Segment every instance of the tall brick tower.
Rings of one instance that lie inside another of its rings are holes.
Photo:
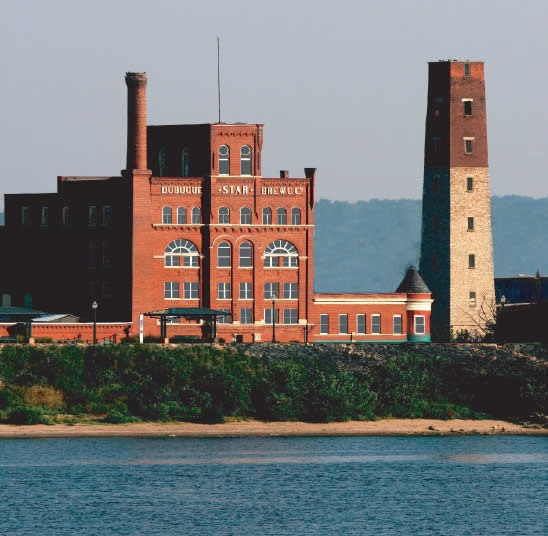
[[[425,145],[420,273],[433,294],[434,301],[432,309],[432,335],[435,340],[446,340],[453,334],[464,330],[481,335],[494,310],[494,276],[488,164],[484,62],[465,62],[449,60],[429,63],[429,77]]]

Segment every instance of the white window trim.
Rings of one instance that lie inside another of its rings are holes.
[[[381,335],[382,333],[382,327],[381,314],[375,313],[377,314],[371,314],[371,335]],[[375,317],[378,317],[379,319],[379,331],[377,332],[374,331],[373,327],[374,323],[373,321]]]
[[[320,319],[319,323],[320,335],[329,335],[329,314],[320,314]],[[327,331],[325,332],[322,331],[322,317],[327,317]]]
[[[426,333],[426,317],[423,315],[415,315],[414,318],[414,334],[417,335],[425,335]],[[417,319],[419,319],[419,318],[423,319],[423,330],[420,332],[417,331]]]
[[[393,320],[392,324],[393,330],[393,335],[402,335],[403,333],[403,316],[400,314],[393,314]],[[397,333],[394,328],[395,326],[395,318],[399,318],[400,320],[400,331],[401,332]]]

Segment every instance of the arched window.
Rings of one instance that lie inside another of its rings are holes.
[[[176,239],[169,243],[164,252],[165,267],[198,267],[199,263],[199,252],[195,245],[191,242],[185,239]]]
[[[219,175],[230,175],[230,153],[228,145],[221,145],[218,152],[219,158]]]
[[[251,209],[248,207],[242,207],[240,211],[240,224],[245,225],[250,225],[251,223]]]
[[[280,225],[286,225],[287,223],[287,212],[285,208],[278,208],[277,211],[277,224]]]
[[[184,207],[177,207],[177,223],[180,225],[184,225],[186,222],[186,208]]]
[[[277,240],[270,243],[265,250],[264,265],[265,267],[270,268],[282,266],[285,267],[296,267],[298,264],[298,254],[297,250],[293,244],[285,240]]]
[[[219,210],[219,223],[222,224],[230,224],[230,209],[227,207],[220,207]]]
[[[198,207],[194,207],[193,206],[191,215],[192,217],[192,224],[200,224],[201,222],[201,209]]]
[[[158,154],[158,170],[159,176],[165,176],[167,168],[167,153],[166,148],[162,146],[159,151]]]
[[[190,152],[188,148],[183,148],[181,152],[181,166],[182,176],[184,177],[188,177],[189,175],[189,166]]]
[[[252,246],[250,242],[246,241],[240,244],[239,249],[239,267],[252,267]]]
[[[251,148],[247,145],[243,145],[240,150],[240,175],[252,175],[251,156]]]
[[[226,241],[223,241],[219,243],[217,251],[218,251],[218,258],[217,267],[231,267],[231,248],[230,243]]]
[[[292,208],[291,215],[291,221],[292,225],[300,225],[301,223],[301,212],[299,208]]]
[[[267,207],[262,209],[262,221],[263,225],[271,225],[272,223],[272,210]]]
[[[172,224],[172,211],[171,207],[167,206],[164,206],[162,210],[162,223],[165,224]]]

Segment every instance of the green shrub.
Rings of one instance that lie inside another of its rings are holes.
[[[53,424],[53,420],[47,415],[45,413],[43,409],[39,407],[20,405],[8,411],[7,420],[8,424],[24,425],[47,424]]]

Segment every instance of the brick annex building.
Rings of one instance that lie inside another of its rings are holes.
[[[69,312],[89,321],[92,301],[98,301],[97,319],[102,322],[132,322],[132,334],[137,334],[141,314],[175,309],[209,309],[226,311],[230,316],[220,317],[216,335],[226,340],[271,341],[275,330],[276,341],[326,342],[361,341],[427,341],[430,337],[431,293],[414,269],[410,269],[396,292],[373,294],[319,294],[314,292],[314,210],[315,168],[306,168],[304,178],[293,178],[284,170],[277,179],[261,177],[262,124],[214,124],[146,126],[146,73],[127,73],[128,104],[127,163],[120,177],[58,177],[56,193],[5,195],[5,226],[0,229],[0,246],[5,255],[0,267],[0,289],[3,305],[22,304],[50,312]],[[167,336],[211,336],[211,322],[173,317],[169,321]],[[160,335],[159,319],[145,315],[143,327],[144,335]]]

